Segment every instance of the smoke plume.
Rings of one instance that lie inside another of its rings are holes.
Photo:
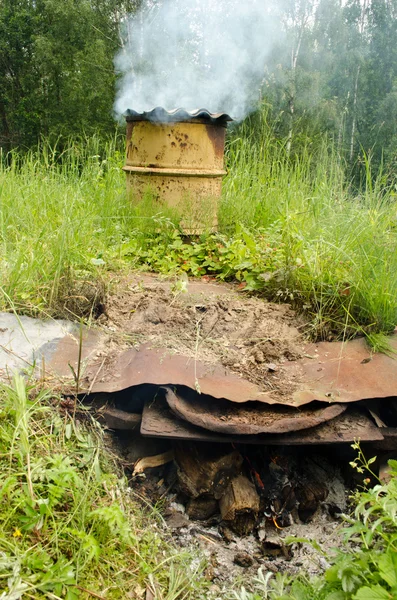
[[[126,21],[123,33],[123,46],[115,59],[116,70],[120,74],[118,91],[115,103],[115,112],[119,116],[128,108],[141,112],[161,106],[169,110],[180,107],[190,110],[206,108],[212,112],[227,112],[234,118],[241,119],[252,110],[258,98],[261,81],[265,72],[266,59],[281,30],[273,1],[264,0],[146,0],[142,8]]]

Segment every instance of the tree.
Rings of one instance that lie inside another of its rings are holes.
[[[115,82],[113,58],[120,44],[119,31],[120,23],[127,11],[136,10],[137,3],[131,0],[21,0],[0,0],[0,142],[2,146],[8,148],[18,145],[32,145],[41,135],[50,136],[66,135],[84,132],[109,132],[115,128],[112,110]]]

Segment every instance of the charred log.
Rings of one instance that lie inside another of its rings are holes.
[[[210,495],[217,499],[221,497],[229,483],[241,470],[243,459],[240,453],[236,451],[230,452],[219,446],[214,449],[214,446],[200,445],[192,445],[179,445],[175,451],[175,460],[178,467],[178,475],[181,491],[191,498],[196,498],[204,494]]]
[[[190,499],[188,503],[186,508],[186,512],[190,519],[193,520],[205,521],[209,519],[219,511],[219,507],[218,502],[213,496],[207,495],[203,495],[196,498]]]

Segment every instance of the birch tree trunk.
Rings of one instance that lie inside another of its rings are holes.
[[[297,42],[296,47],[292,49],[291,56],[291,77],[290,92],[288,101],[289,113],[289,127],[287,139],[287,143],[286,147],[288,155],[290,154],[292,142],[293,132],[294,119],[295,107],[296,85],[296,75],[297,63],[299,55],[304,31],[305,23],[302,22],[299,33]]]
[[[359,80],[361,68],[361,63],[357,67],[354,85],[353,95],[352,116],[352,120],[350,140],[350,148],[349,157],[351,163],[353,161],[354,153],[354,149],[357,126],[357,109],[359,86]],[[365,30],[365,23],[370,0],[361,0],[361,12],[359,21],[358,26],[360,36],[362,43],[364,42],[363,38]]]
[[[354,153],[354,147],[356,128],[357,108],[358,86],[361,65],[359,65],[357,69],[354,88],[353,104],[352,115],[352,124],[350,142],[350,151],[349,156],[350,162],[352,162]]]
[[[302,45],[303,36],[308,25],[315,3],[313,0],[295,0],[292,12],[292,27],[298,30],[296,41],[291,50],[291,64],[290,83],[288,91],[288,103],[289,125],[286,148],[288,156],[290,153],[292,144],[294,124],[296,93],[297,89],[296,80],[297,67]]]

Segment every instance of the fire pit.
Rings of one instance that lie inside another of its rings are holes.
[[[353,475],[345,467],[354,457],[354,451],[347,445],[337,448],[324,445],[278,446],[247,443],[240,437],[240,441],[211,440],[198,442],[184,439],[164,439],[143,437],[139,432],[139,422],[116,421],[123,411],[107,406],[102,414],[112,427],[111,442],[121,458],[133,490],[144,503],[159,503],[173,540],[181,547],[198,547],[209,560],[208,580],[219,583],[244,572],[253,576],[259,567],[272,571],[285,571],[297,573],[302,565],[313,574],[320,574],[323,570],[321,553],[298,544],[289,545],[288,537],[316,539],[325,548],[333,547],[341,543],[337,533],[341,514],[347,511],[349,489],[354,488]],[[125,404],[126,397],[119,402]]]
[[[139,202],[147,195],[155,199],[159,204],[175,210],[182,218],[181,224],[185,233],[199,233],[217,228],[217,215],[218,201],[221,193],[222,179],[226,172],[224,168],[224,148],[227,122],[233,120],[225,113],[210,114],[205,108],[191,113],[181,108],[170,112],[162,108],[157,108],[149,112],[139,113],[129,109],[125,114],[127,125],[127,138],[126,163],[123,169],[127,175],[127,189],[133,202]]]

